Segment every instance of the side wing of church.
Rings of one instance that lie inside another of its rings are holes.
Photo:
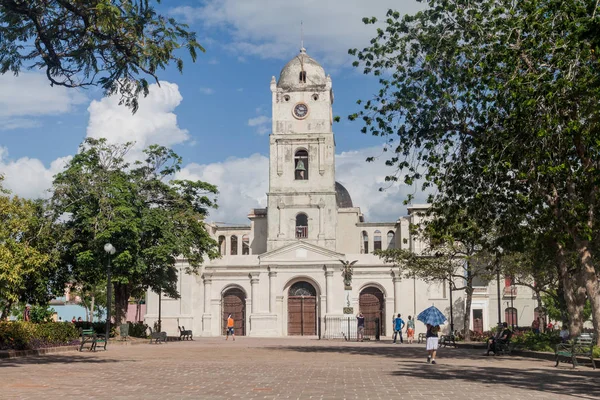
[[[355,207],[347,190],[335,180],[335,140],[332,128],[332,107],[334,99],[331,78],[318,63],[302,50],[283,68],[278,81],[273,77],[270,84],[272,95],[272,132],[270,136],[269,190],[266,208],[249,210],[249,225],[237,226],[209,225],[210,233],[219,244],[222,257],[204,264],[200,275],[188,275],[184,273],[185,259],[179,267],[179,299],[160,298],[162,329],[175,336],[179,325],[193,330],[195,335],[216,336],[225,334],[227,316],[231,313],[235,321],[235,334],[254,336],[287,336],[296,335],[334,337],[346,335],[349,331],[340,324],[349,320],[355,325],[355,316],[360,310],[372,326],[377,321],[380,334],[390,336],[393,332],[392,319],[399,312],[405,320],[433,304],[449,315],[449,294],[446,285],[428,283],[414,279],[402,279],[398,272],[372,253],[377,249],[398,248],[419,252],[422,245],[409,234],[409,224],[419,224],[419,211],[426,209],[427,205],[409,207],[409,214],[391,223],[366,223],[359,207]],[[485,284],[475,292],[472,309],[472,329],[488,329],[498,321],[495,315],[498,300],[493,287]],[[528,325],[534,317],[534,304],[531,291],[513,287],[501,295],[506,318],[516,318],[520,325]],[[159,299],[156,293],[148,291],[146,323],[151,325],[158,319]],[[459,291],[454,294],[455,330],[462,327],[464,303]],[[345,285],[342,270],[343,262],[355,262],[350,286]],[[425,330],[424,324],[416,323],[417,333]]]

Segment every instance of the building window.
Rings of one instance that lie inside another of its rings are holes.
[[[393,231],[389,231],[387,235],[387,248],[390,249],[394,249],[395,247],[395,234]]]
[[[505,309],[505,320],[509,326],[518,326],[518,321],[517,310],[518,309],[509,307]]]
[[[225,236],[222,235],[218,237],[219,251],[222,256],[225,255],[226,255],[226,240]]]
[[[242,255],[249,255],[250,253],[249,239],[249,235],[245,234],[247,235],[243,235],[242,240]]]
[[[363,252],[364,254],[368,254],[369,252],[368,238],[368,234],[366,231],[362,231],[363,248]]]
[[[302,83],[306,83],[306,71],[300,71],[299,76],[299,82]]]
[[[374,233],[374,251],[383,249],[382,248],[382,240],[381,231],[377,230]]]
[[[298,239],[308,238],[308,218],[306,214],[302,213],[301,213],[296,216],[295,236]]]
[[[237,255],[238,253],[237,244],[238,246],[238,240],[237,236],[233,235],[232,235],[230,239],[231,246],[230,253],[232,255]]]
[[[295,162],[294,166],[295,170],[295,180],[308,180],[308,152],[305,150],[298,150],[295,154],[294,160]]]

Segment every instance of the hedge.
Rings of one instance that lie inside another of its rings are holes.
[[[5,321],[0,323],[0,350],[25,350],[73,344],[78,343],[79,331],[73,324],[60,322],[37,323],[18,321]]]

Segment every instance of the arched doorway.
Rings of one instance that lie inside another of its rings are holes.
[[[245,323],[246,317],[245,313],[246,305],[245,299],[246,297],[244,292],[238,288],[231,288],[224,292],[222,298],[222,334],[226,335],[227,319],[229,314],[232,314],[232,318],[234,319],[234,329],[235,335],[241,336],[245,336]]]
[[[379,335],[385,335],[385,305],[383,292],[378,287],[367,287],[361,291],[359,298],[359,309],[365,318],[365,336],[370,336],[375,337],[377,333],[377,326],[379,326]]]
[[[316,291],[313,285],[305,281],[301,281],[293,284],[290,288],[288,294],[288,335],[293,336],[312,336],[317,335],[317,312]]]

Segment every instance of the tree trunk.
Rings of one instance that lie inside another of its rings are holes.
[[[564,298],[569,315],[569,330],[572,337],[580,335],[583,327],[583,311],[587,295],[585,287],[581,283],[581,274],[577,274],[573,280],[572,272],[568,270],[570,264],[567,259],[564,248],[557,243],[558,252],[557,252],[559,276],[564,290]]]
[[[470,318],[471,314],[472,296],[473,293],[472,280],[467,282],[467,288],[465,289],[466,295],[465,307],[464,328],[463,326],[464,331],[464,335],[465,341],[470,341]]]
[[[118,283],[113,283],[114,291],[115,307],[114,305],[115,313],[114,317],[115,325],[118,327],[127,320],[127,315],[128,301],[130,297],[132,289],[130,285]]]
[[[93,322],[94,309],[95,305],[95,297],[92,293],[91,297],[90,314],[89,318],[89,322]]]
[[[589,248],[588,243],[584,241],[576,241],[576,244],[581,264],[581,271],[579,271],[580,279],[584,286],[591,304],[592,314],[592,319],[596,341],[596,345],[600,346],[600,284],[592,260],[591,254]]]

